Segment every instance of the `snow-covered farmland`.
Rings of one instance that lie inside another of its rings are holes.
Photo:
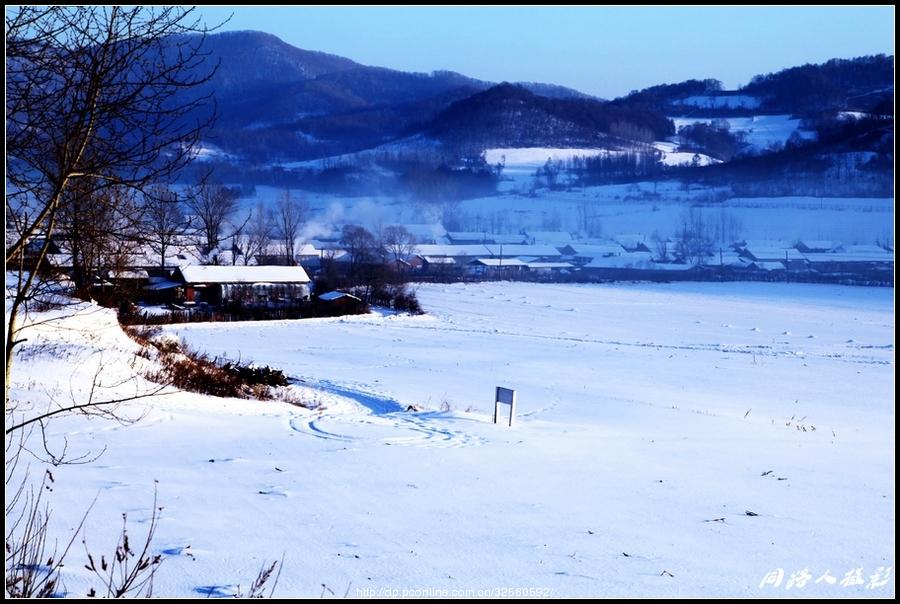
[[[527,166],[532,167],[532,171],[543,166],[548,160],[557,161],[565,161],[577,157],[592,157],[610,152],[606,149],[586,148],[495,148],[487,149],[484,153],[486,162],[491,165],[502,163],[507,166],[522,167]]]
[[[133,426],[70,416],[49,423],[51,444],[67,439],[70,452],[107,449],[96,463],[54,469],[53,526],[61,535],[73,528],[96,495],[86,535],[94,550],[111,549],[119,514],[127,510],[134,540],[145,525],[156,479],[163,511],[153,548],[166,556],[156,578],[156,595],[228,595],[251,581],[263,561],[285,557],[277,595],[416,595],[505,595],[522,588],[530,595],[892,596],[895,584],[870,578],[894,563],[894,290],[794,284],[548,285],[489,283],[420,286],[426,317],[374,315],[341,319],[173,326],[167,330],[210,354],[274,365],[298,380],[297,395],[323,405],[317,412],[286,405],[171,394],[132,408],[146,416]],[[61,395],[85,385],[88,358],[98,351],[122,373],[135,345],[117,332],[110,313],[100,312],[70,321],[96,334],[86,340],[69,331],[41,327],[52,354],[21,354],[14,369],[14,396],[39,400],[45,389]],[[517,388],[520,408],[513,428],[491,424],[494,386]],[[89,582],[75,558],[64,573],[70,594],[82,594]],[[761,584],[769,572],[784,571],[779,586]]]
[[[728,122],[731,133],[743,133],[745,142],[754,150],[764,150],[776,145],[784,145],[793,133],[797,132],[799,137],[808,138],[813,137],[814,133],[799,128],[801,120],[788,115],[756,115],[748,117],[705,118],[701,117],[677,118],[672,118],[676,131],[684,126],[700,122],[707,123],[715,121],[721,121]],[[734,98],[732,97],[719,97],[723,98]]]
[[[527,192],[531,187],[537,170],[544,167],[548,161],[563,163],[577,157],[586,158],[615,155],[622,152],[616,150],[593,148],[550,148],[535,147],[531,148],[499,148],[487,149],[484,153],[485,160],[489,165],[503,164],[503,172],[504,180],[497,189],[502,192]]]
[[[698,153],[677,151],[678,143],[660,141],[653,144],[656,148],[663,152],[661,160],[664,165],[672,166],[683,165],[691,165],[696,160],[698,165],[705,166],[722,162],[707,155]]]

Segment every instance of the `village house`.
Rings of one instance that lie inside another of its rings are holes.
[[[809,267],[806,257],[801,252],[794,248],[784,247],[759,247],[752,245],[748,245],[742,250],[741,255],[751,261],[759,268],[766,270],[771,270],[775,263],[781,263],[781,268],[794,271],[805,270]],[[763,268],[767,266],[772,268]]]
[[[450,244],[451,245],[469,245],[489,243],[493,243],[494,241],[493,236],[485,232],[447,232],[446,237]]]
[[[468,264],[467,271],[470,275],[497,278],[501,276],[507,276],[525,271],[527,264],[521,260],[516,258],[481,258],[472,261]]]
[[[187,306],[258,308],[286,308],[298,306],[310,299],[311,283],[306,271],[301,266],[209,266],[193,265],[179,268],[174,273],[172,280],[181,284],[176,295],[176,300]]]
[[[570,244],[560,248],[563,258],[570,259],[577,265],[584,265],[589,263],[596,258],[602,258],[625,255],[627,252],[620,244],[613,242],[588,244],[578,243]]]
[[[894,258],[892,254],[884,250],[879,251],[856,251],[851,247],[849,252],[839,252],[812,254],[807,254],[806,257],[811,269],[819,275],[831,275],[838,276],[857,275],[868,278],[886,278],[892,275],[894,268]]]

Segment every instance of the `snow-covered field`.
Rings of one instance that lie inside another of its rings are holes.
[[[698,165],[706,166],[711,164],[720,163],[720,161],[704,154],[680,151],[676,151],[679,145],[673,142],[666,142],[660,141],[653,144],[657,149],[663,152],[661,160],[664,165],[672,166],[683,165],[691,165],[696,156]]]
[[[699,122],[708,123],[715,121],[723,121],[728,123],[732,133],[743,133],[745,142],[752,148],[758,150],[764,150],[774,145],[784,145],[794,132],[805,139],[815,136],[812,132],[800,129],[801,120],[788,115],[757,115],[748,117],[735,117],[713,118],[707,117],[671,118],[675,125],[676,131],[682,127]],[[739,97],[717,97],[723,99],[731,99]]]
[[[163,511],[153,548],[166,556],[156,578],[156,595],[191,596],[226,595],[248,585],[264,560],[285,559],[276,595],[505,595],[894,596],[893,573],[883,586],[884,567],[894,566],[894,290],[794,284],[688,284],[546,285],[491,283],[421,286],[418,293],[429,315],[418,317],[382,315],[318,320],[172,326],[167,331],[212,354],[277,366],[296,379],[298,395],[323,406],[315,412],[287,405],[170,394],[130,408],[145,418],[128,426],[94,418],[64,417],[48,424],[52,444],[67,439],[70,453],[106,450],[95,463],[54,468],[53,526],[59,535],[73,528],[96,495],[86,539],[96,550],[111,550],[121,511],[127,511],[135,540],[146,525],[155,479]],[[135,345],[117,331],[109,312],[73,319],[67,326],[90,327],[90,339],[68,330],[41,328],[54,354],[22,354],[14,367],[14,395],[31,400],[82,388],[98,349],[123,374]],[[520,402],[514,428],[491,424],[494,387],[516,388]],[[89,584],[76,550],[64,574],[70,594],[83,594]],[[777,587],[763,581],[779,568],[784,573]]]

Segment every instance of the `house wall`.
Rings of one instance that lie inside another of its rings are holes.
[[[298,305],[309,298],[311,292],[308,284],[294,283],[275,283],[271,284],[221,284],[221,299],[224,304],[232,304],[247,307],[281,307]]]

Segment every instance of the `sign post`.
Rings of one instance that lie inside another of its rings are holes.
[[[494,425],[498,423],[499,405],[501,403],[510,405],[509,423],[507,424],[512,428],[515,411],[516,397],[516,392],[515,390],[502,387],[496,387],[494,412],[493,421]]]

